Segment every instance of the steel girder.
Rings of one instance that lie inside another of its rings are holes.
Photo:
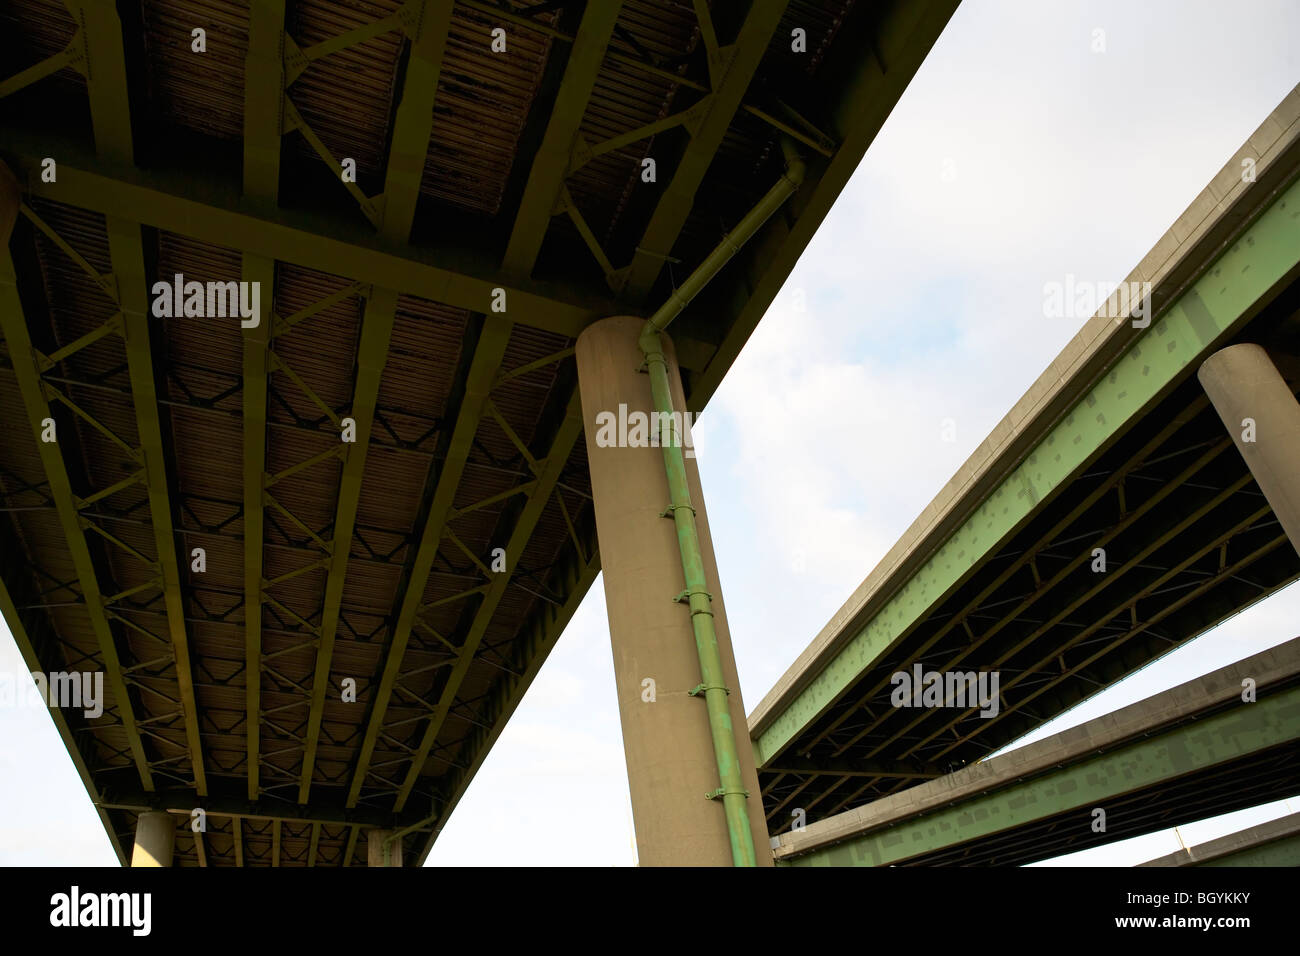
[[[1300,737],[1300,688],[1293,686],[1263,691],[1257,702],[1230,704],[1227,709],[1162,730],[1155,730],[1092,757],[956,802],[948,806],[789,860],[788,865],[889,865],[941,848],[1032,823],[1062,812],[1106,805],[1126,794],[1209,769],[1244,755],[1266,751]],[[981,765],[991,769],[997,762]]]
[[[719,53],[715,50],[708,51],[713,88],[702,111],[689,126],[691,138],[638,243],[632,261],[620,275],[621,293],[630,301],[639,302],[649,293],[672,249],[694,203],[695,195],[742,102],[744,96],[787,6],[786,0],[766,0],[751,5],[734,45]],[[701,3],[695,6],[706,39],[713,34],[708,12]],[[713,66],[718,57],[726,63]]]
[[[1075,406],[1076,410],[1054,425],[1028,455],[891,599],[780,712],[766,722],[755,740],[760,764],[772,760],[794,741],[799,733],[851,688],[855,681],[899,639],[905,622],[914,622],[934,597],[945,593],[975,566],[976,562],[1099,451],[1121,427],[1164,390],[1300,261],[1300,224],[1286,210],[1300,199],[1300,184],[1292,184],[1246,231],[1119,359],[1107,377],[1097,382]],[[1024,488],[1034,489],[1032,496],[1021,493]]]
[[[300,803],[308,802],[337,625],[363,477],[366,454],[380,384],[396,316],[398,294],[396,290],[375,288],[367,298],[357,359],[358,372],[351,412],[357,427],[356,440],[345,457],[334,527],[335,531],[325,593],[307,736],[298,798]],[[452,0],[421,0],[405,8],[416,15],[409,26],[410,53],[390,146],[389,161],[377,224],[380,236],[389,241],[405,243],[413,221],[433,123],[433,102],[452,10]]]
[[[245,576],[245,673],[246,769],[249,801],[256,801],[260,795],[262,630],[264,537],[263,483],[266,466],[268,361],[272,322],[260,321],[257,326],[243,330],[243,492]],[[245,61],[244,146],[243,192],[270,212],[277,206],[282,138],[284,0],[254,0],[250,5],[248,50]],[[241,280],[259,283],[266,291],[267,314],[274,314],[275,260],[245,251],[242,257]],[[241,838],[236,820],[235,842],[238,865],[243,865]]]
[[[574,338],[593,321],[613,313],[614,301],[605,295],[587,293],[569,284],[509,281],[503,273],[489,265],[486,255],[460,246],[432,249],[397,243],[358,227],[287,209],[270,213],[241,193],[238,185],[215,176],[205,179],[201,195],[185,177],[161,171],[145,173],[110,162],[101,164],[75,143],[34,137],[5,127],[0,153],[9,157],[28,194],[112,216],[130,218],[179,235],[397,291],[479,313],[491,304],[494,289],[505,289],[512,311],[523,324]],[[41,159],[55,149],[60,157],[57,183],[41,182]],[[707,357],[707,347],[698,345],[688,355],[697,362]]]
[[[170,635],[195,787],[201,796],[207,789],[180,576],[172,518],[169,482],[150,341],[149,302],[143,241],[139,224],[129,219],[108,217],[106,227],[128,361],[128,368],[149,503]],[[104,4],[88,3],[80,5],[87,55],[94,68],[87,75],[87,86],[98,153],[104,158],[125,164],[133,164],[133,147],[122,29],[115,10]]]
[[[428,513],[406,585],[345,805],[353,808],[359,800],[414,625],[423,608],[423,593],[441,542],[453,513],[453,504],[491,389],[508,379],[499,373],[511,332],[508,323],[493,321],[483,327],[466,375],[463,396],[449,440],[443,465],[437,476]],[[533,268],[567,169],[568,150],[592,90],[620,4],[588,4],[539,152],[532,164],[501,271],[513,280],[526,278]],[[399,810],[411,792],[407,785],[398,802]],[[544,502],[550,491],[532,491]]]
[[[85,534],[92,522],[82,516],[58,443],[42,441],[42,422],[52,416],[40,370],[41,359],[31,342],[17,284],[18,279],[12,257],[6,248],[0,258],[0,327],[7,343],[9,355],[49,485],[49,495],[54,500],[76,571],[84,605],[99,644],[108,686],[111,691],[130,744],[130,751],[144,788],[152,791],[154,784],[133,704],[126,685],[108,610],[109,600],[103,595]]]

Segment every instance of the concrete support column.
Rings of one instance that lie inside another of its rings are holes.
[[[138,814],[135,843],[131,863],[131,867],[172,867],[176,827],[176,818],[167,812],[157,811],[149,811]]]
[[[661,448],[648,445],[653,428],[651,386],[637,342],[644,320],[633,317],[613,317],[593,324],[578,338],[576,352],[586,440],[616,676],[617,692],[640,862],[644,865],[733,865],[722,800],[705,799],[720,783],[704,698],[687,695],[702,679],[689,608],[672,600],[686,587],[673,520],[660,516],[671,501]],[[743,777],[754,845],[760,865],[773,865],[760,794],[698,470],[689,448],[686,469],[698,530]],[[678,367],[670,345],[667,357],[675,410],[686,409]]]
[[[373,829],[367,833],[367,866],[372,867],[399,867],[403,866],[402,855],[402,838],[398,838],[388,845],[386,859],[384,841],[396,831]]]
[[[1293,393],[1262,347],[1254,344],[1238,344],[1219,351],[1204,362],[1198,372],[1198,378],[1296,551],[1300,554],[1300,407]]]

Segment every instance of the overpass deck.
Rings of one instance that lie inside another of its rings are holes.
[[[1204,358],[1233,342],[1263,345],[1295,393],[1300,385],[1300,90],[1297,86],[1124,281],[1150,284],[1150,316],[1133,316],[1117,294],[1104,305],[1001,422],[749,716],[771,833],[790,830],[803,811],[809,821],[837,815],[980,759],[1148,662],[1297,579],[1300,560],[1195,376]],[[892,674],[924,670],[1000,673],[996,714],[981,717],[982,706],[903,708],[892,706]]]
[[[1300,785],[1300,637],[1078,726],[781,836],[775,849],[776,859],[796,865],[1021,865],[1292,796]]]
[[[955,0],[875,3],[808,0],[707,5],[638,0],[520,6],[469,0],[258,0],[242,5],[185,0],[13,0],[0,11],[0,299],[0,608],[32,671],[102,671],[107,677],[103,716],[56,710],[56,725],[123,863],[138,811],[209,809],[207,833],[179,840],[181,864],[347,865],[362,858],[364,829],[413,827],[414,859],[422,860],[599,570],[573,354],[575,336],[602,316],[649,313],[769,188],[783,167],[781,138],[792,140],[808,166],[802,188],[673,325],[691,409],[702,409],[957,5]],[[254,322],[186,292],[185,283],[256,283],[262,309]],[[186,301],[155,313],[156,285],[180,277]]]

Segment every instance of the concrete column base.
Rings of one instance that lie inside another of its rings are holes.
[[[674,522],[661,514],[671,502],[662,450],[648,441],[655,433],[650,383],[637,342],[644,320],[633,317],[613,317],[593,324],[578,338],[576,350],[588,458],[615,667],[617,691],[640,863],[644,865],[733,865],[723,802],[705,797],[720,786],[705,701],[688,693],[701,682],[701,670],[688,607],[673,600],[685,587]],[[692,450],[688,449],[686,467],[702,552],[745,788],[753,841],[760,865],[773,865],[759,788],[699,476]],[[667,354],[675,410],[685,411],[679,371],[670,345]]]
[[[173,857],[177,818],[168,813],[160,811],[147,811],[139,814],[137,818],[136,836],[131,863],[131,867],[172,867]]]
[[[389,844],[387,858],[385,859],[384,840],[396,831],[372,829],[367,833],[367,865],[371,867],[399,867],[403,866],[402,855],[402,838],[398,839]]]

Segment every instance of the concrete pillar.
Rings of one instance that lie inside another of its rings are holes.
[[[733,865],[722,801],[705,798],[720,785],[704,699],[687,695],[702,679],[688,606],[672,601],[685,587],[673,520],[660,516],[671,500],[660,447],[600,447],[598,415],[605,412],[634,426],[637,411],[649,417],[654,405],[637,340],[644,320],[616,316],[593,324],[578,338],[576,351],[588,457],[615,668],[617,691],[640,863],[644,865]],[[693,456],[686,464],[729,699],[743,775],[754,845],[760,865],[773,865],[767,831],[699,476]],[[667,348],[674,407],[681,412],[686,408],[674,354]],[[635,441],[635,427],[628,427],[628,438]]]
[[[1204,362],[1198,372],[1198,378],[1296,551],[1300,554],[1300,407],[1293,393],[1262,347],[1246,343],[1228,347],[1216,353]]]
[[[388,858],[385,860],[384,841],[395,831],[389,830],[372,829],[367,832],[367,866],[372,867],[399,867],[403,866],[402,857],[402,837],[394,841],[388,846]]]
[[[131,867],[172,867],[172,862],[177,822],[175,817],[167,812],[157,811],[141,812],[137,818],[135,843],[131,863]]]

